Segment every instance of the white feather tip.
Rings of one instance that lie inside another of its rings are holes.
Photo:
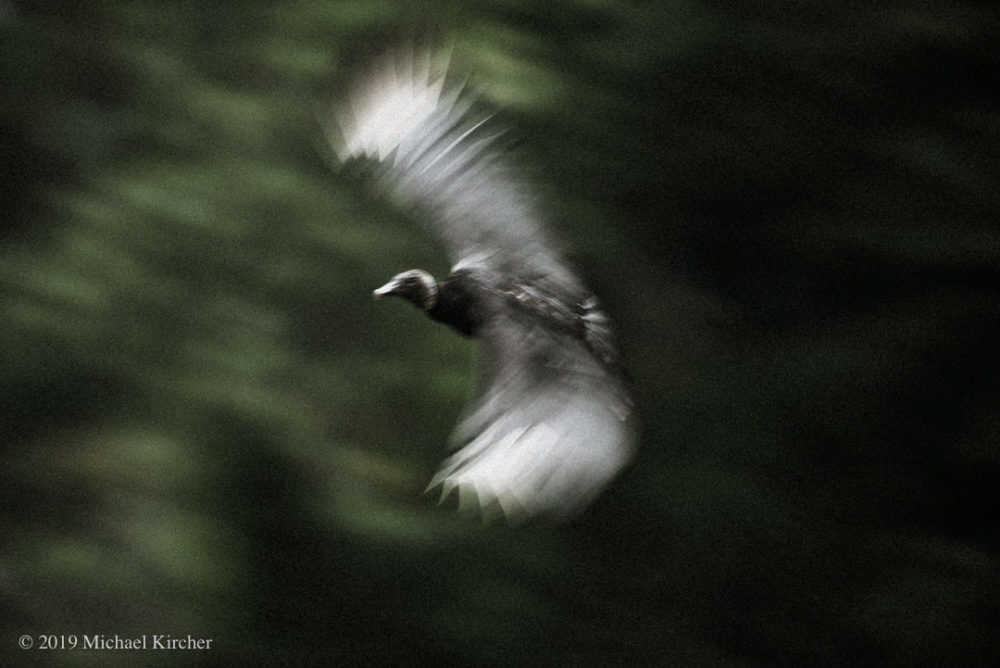
[[[339,160],[344,161],[358,157],[372,157],[382,161],[389,156],[405,138],[430,116],[438,106],[448,67],[448,53],[412,47],[389,53],[379,59],[355,85],[349,93],[346,105],[334,113],[343,141],[332,141]]]

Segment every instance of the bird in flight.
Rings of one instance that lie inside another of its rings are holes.
[[[491,117],[476,110],[476,98],[462,84],[449,84],[447,56],[411,46],[384,54],[356,79],[324,129],[341,163],[362,160],[375,167],[369,172],[385,196],[412,215],[435,238],[453,265],[448,276],[439,281],[421,269],[405,270],[374,291],[374,297],[396,297],[410,302],[435,320],[478,342],[482,359],[478,393],[453,434],[454,452],[443,462],[427,489],[440,486],[442,501],[457,489],[460,508],[479,506],[485,514],[499,509],[512,522],[539,517],[560,523],[580,514],[632,458],[634,447],[630,385],[613,340],[609,320],[597,301],[558,252],[547,232],[538,198],[496,141],[500,133]]]

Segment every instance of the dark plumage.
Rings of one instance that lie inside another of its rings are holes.
[[[429,53],[409,50],[385,56],[351,91],[337,118],[331,140],[341,160],[372,157],[377,165],[376,177],[387,195],[427,225],[453,261],[452,273],[439,283],[424,270],[406,270],[375,291],[375,296],[398,296],[424,310],[431,318],[481,342],[484,360],[480,393],[455,432],[456,450],[430,482],[443,487],[443,497],[457,487],[461,506],[475,499],[485,508],[497,503],[508,517],[543,515],[559,521],[583,509],[630,460],[634,442],[627,420],[633,404],[607,319],[593,294],[587,290],[555,250],[546,233],[533,194],[495,144],[489,119],[472,113],[472,98],[459,87],[444,88],[446,65]]]

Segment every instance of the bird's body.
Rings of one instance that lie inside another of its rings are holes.
[[[473,272],[459,270],[451,274],[444,280],[438,284],[438,295],[435,305],[427,311],[427,315],[433,319],[451,327],[463,335],[469,337],[476,337],[482,328],[499,309],[499,305],[495,303],[494,292],[489,285],[482,283]]]
[[[462,505],[476,499],[483,508],[497,503],[508,517],[545,516],[558,520],[575,515],[594,498],[630,459],[634,445],[627,419],[632,406],[627,378],[616,351],[608,320],[594,295],[582,284],[548,239],[533,195],[493,143],[496,136],[485,119],[471,114],[471,99],[459,89],[444,90],[444,71],[437,71],[431,54],[408,51],[387,55],[352,91],[348,108],[337,121],[344,141],[333,140],[342,161],[364,156],[378,160],[378,179],[389,196],[428,226],[452,258],[452,272],[440,282],[421,270],[404,271],[374,293],[401,297],[425,311],[429,317],[481,342],[484,360],[480,393],[456,431],[457,450],[444,464],[430,484],[442,486],[445,495],[457,487]]]

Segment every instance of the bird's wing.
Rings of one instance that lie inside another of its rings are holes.
[[[493,118],[474,109],[474,96],[461,85],[445,86],[447,62],[440,62],[434,53],[413,48],[396,51],[381,58],[347,93],[347,103],[335,111],[334,123],[327,125],[328,137],[342,162],[361,157],[377,160],[377,178],[388,195],[428,228],[457,268],[474,263],[491,268],[496,274],[538,284],[562,297],[566,293],[577,299],[585,296],[582,285],[556,252],[543,227],[539,201],[527,183],[517,175],[517,167],[496,141],[502,133]]]
[[[628,391],[614,367],[600,361],[582,338],[553,328],[534,314],[512,308],[486,326],[479,336],[483,346],[484,374],[480,394],[455,432],[457,450],[442,465],[429,487],[441,486],[443,499],[457,488],[461,507],[477,502],[484,510],[495,506],[511,519],[541,516],[558,522],[571,518],[588,505],[630,460],[634,448],[632,428],[627,419],[632,407]]]

